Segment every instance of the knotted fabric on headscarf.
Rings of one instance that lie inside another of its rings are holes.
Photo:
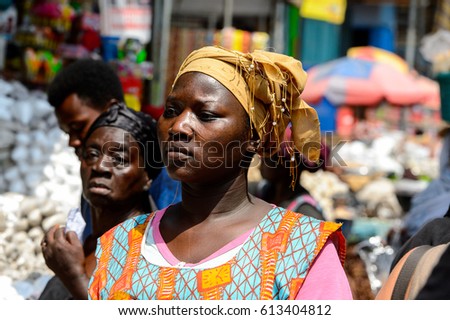
[[[144,156],[146,169],[151,179],[155,179],[159,174],[163,165],[156,130],[156,120],[149,115],[142,112],[138,112],[128,107],[122,103],[116,103],[100,115],[94,122],[89,129],[84,141],[86,141],[95,130],[101,127],[114,127],[119,128],[129,133],[138,143],[140,149]]]
[[[174,82],[182,75],[188,72],[201,72],[214,78],[229,90],[239,101],[249,116],[252,129],[255,129],[262,143],[259,155],[268,156],[278,151],[288,124],[292,123],[292,138],[294,147],[309,160],[315,162],[319,159],[321,145],[320,140],[320,126],[316,111],[300,98],[305,85],[307,76],[300,61],[286,55],[259,50],[249,53],[243,53],[216,46],[208,46],[192,52],[184,61]]]

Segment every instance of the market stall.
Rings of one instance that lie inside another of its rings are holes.
[[[122,83],[127,104],[133,109],[140,109],[144,100],[144,83],[152,77],[152,65],[147,56],[146,46],[151,32],[150,17],[150,2],[141,1],[131,2],[108,2],[110,6],[99,12],[96,1],[5,1],[0,8],[0,254],[0,299],[36,299],[52,272],[47,267],[41,254],[40,243],[45,231],[55,224],[65,225],[69,209],[80,206],[81,182],[79,175],[79,160],[68,145],[68,136],[59,129],[53,107],[47,102],[46,87],[63,65],[82,58],[102,59],[110,63],[117,71]],[[146,18],[137,24],[136,15]],[[114,35],[116,42],[112,45],[111,39]],[[124,16],[128,17],[127,22],[120,19]],[[109,20],[105,22],[105,12]]]

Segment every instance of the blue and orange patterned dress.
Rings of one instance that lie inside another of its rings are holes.
[[[141,215],[128,220],[110,230],[100,238],[96,253],[97,259],[97,266],[90,281],[89,294],[90,299],[214,299],[259,299],[295,299],[313,262],[327,241],[331,239],[335,245],[342,265],[345,257],[345,240],[340,230],[340,224],[322,221],[278,207],[275,207],[267,214],[246,239],[232,258],[217,266],[202,268],[192,268],[176,266],[162,266],[149,262],[141,252],[147,227],[154,217],[155,213]]]

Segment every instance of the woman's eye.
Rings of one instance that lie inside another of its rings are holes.
[[[83,152],[83,156],[84,160],[88,161],[92,161],[97,159],[99,156],[99,152],[96,150],[92,149],[88,149]]]
[[[202,121],[212,121],[218,118],[219,117],[215,114],[208,112],[203,112],[199,114],[198,118]]]
[[[112,162],[113,160],[114,165],[118,166],[125,165],[129,163],[129,160],[127,156],[126,156],[122,153],[114,153],[111,157]]]
[[[112,158],[113,162],[117,165],[124,164],[124,158],[120,156],[113,156]]]
[[[177,115],[177,110],[175,108],[171,107],[166,107],[164,111],[163,115],[165,118],[169,118],[173,117]]]

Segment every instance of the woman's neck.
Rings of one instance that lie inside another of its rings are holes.
[[[162,236],[172,253],[181,261],[196,263],[209,256],[234,239],[256,227],[271,208],[269,204],[257,198],[250,196],[247,191],[247,183],[245,175],[224,182],[219,186],[197,186],[183,184],[182,202],[169,208],[161,219],[159,227]]]
[[[245,174],[242,174],[237,177],[229,181],[216,185],[192,185],[182,184],[182,199],[181,208],[186,213],[194,220],[203,220],[207,218],[222,217],[238,212],[245,206],[251,205],[251,201],[247,189],[247,182]]]

